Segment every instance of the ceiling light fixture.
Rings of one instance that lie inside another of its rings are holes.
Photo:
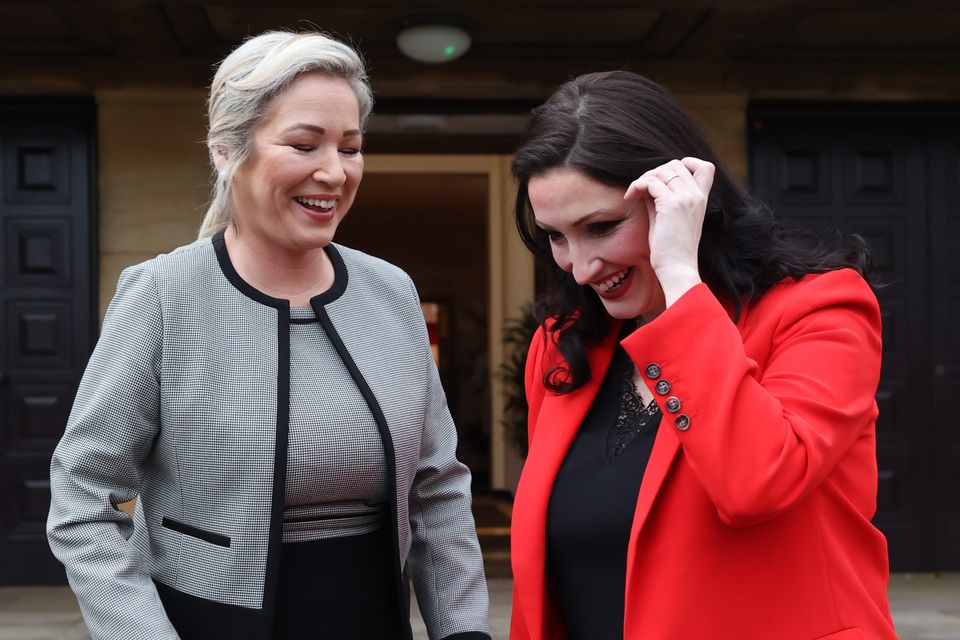
[[[397,37],[397,44],[402,53],[416,61],[433,64],[451,61],[460,57],[466,53],[471,43],[470,35],[459,25],[456,18],[444,16],[422,16],[405,20],[404,25]]]

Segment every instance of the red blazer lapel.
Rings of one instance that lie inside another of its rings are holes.
[[[588,353],[592,376],[588,384],[569,394],[559,395],[547,392],[539,410],[534,437],[515,498],[513,511],[514,531],[524,533],[512,537],[512,553],[514,572],[523,575],[522,583],[527,586],[515,594],[522,604],[522,610],[530,615],[525,620],[531,638],[548,638],[553,633],[547,595],[545,556],[547,509],[554,482],[568,450],[597,394],[618,342],[619,322],[606,338]],[[630,568],[633,564],[635,543],[649,515],[650,511],[680,448],[679,441],[674,431],[664,428],[658,432],[638,496],[628,552],[628,566],[627,585],[631,584]]]
[[[650,513],[656,497],[659,493],[667,475],[680,449],[680,440],[672,430],[662,425],[658,431],[647,467],[644,474],[640,488],[628,546],[626,583],[628,587],[635,582],[631,575],[636,564],[634,560],[637,541]]]
[[[605,373],[612,359],[619,333],[619,322],[610,334],[597,346],[588,352],[591,374],[589,382],[572,393],[559,395],[547,391],[537,418],[536,428],[514,501],[513,516],[513,530],[523,532],[522,538],[514,535],[511,542],[514,572],[525,575],[523,583],[530,586],[515,594],[523,602],[523,610],[530,614],[526,621],[531,638],[550,638],[550,625],[548,621],[545,556],[547,510],[554,481],[570,446],[600,388]]]

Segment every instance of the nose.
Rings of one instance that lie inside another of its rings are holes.
[[[574,263],[572,272],[576,282],[582,286],[594,281],[601,273],[602,269],[602,262],[598,257],[584,262],[578,263]]]
[[[581,285],[587,284],[593,281],[602,273],[603,265],[602,259],[596,256],[591,252],[586,251],[584,247],[575,246],[571,246],[569,250],[568,259],[568,266],[566,270],[571,272],[576,282]]]
[[[313,171],[312,177],[314,181],[333,187],[340,187],[346,180],[346,174],[342,164],[340,156],[335,149],[333,152],[321,155],[319,160]]]

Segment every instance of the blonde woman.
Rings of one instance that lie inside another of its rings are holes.
[[[269,32],[244,42],[220,64],[210,91],[208,144],[216,175],[212,202],[196,242],[123,271],[51,468],[52,503],[47,529],[52,550],[64,564],[93,638],[410,638],[407,573],[412,579],[431,638],[488,638],[486,585],[470,507],[470,472],[455,459],[456,434],[433,362],[415,288],[403,270],[332,241],[353,201],[363,173],[362,138],[373,100],[363,63],[354,49],[320,34]],[[116,505],[140,496],[132,520]]]

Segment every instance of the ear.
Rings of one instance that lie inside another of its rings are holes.
[[[213,147],[211,150],[211,155],[218,173],[221,172],[229,159],[229,152],[223,147]]]

